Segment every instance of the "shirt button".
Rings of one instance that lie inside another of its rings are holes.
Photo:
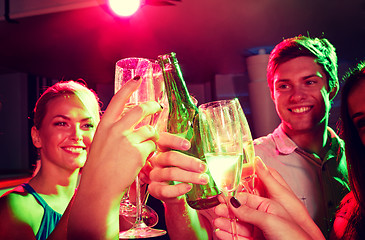
[[[328,207],[331,207],[329,208],[333,207],[333,202],[331,201],[328,202]]]

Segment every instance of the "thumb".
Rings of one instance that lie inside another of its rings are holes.
[[[232,197],[229,202],[231,212],[232,211],[239,221],[247,223],[252,224],[260,228],[266,223],[263,223],[270,220],[268,219],[277,214],[282,215],[284,211],[282,207],[271,200],[266,198],[263,198],[259,196],[247,193],[239,193],[236,198]]]

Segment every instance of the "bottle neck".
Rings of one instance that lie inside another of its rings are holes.
[[[174,54],[164,55],[160,57],[160,63],[164,77],[165,85],[170,104],[174,105],[184,103],[185,107],[189,107],[197,110],[196,106],[193,100],[190,95],[185,83],[180,67]]]

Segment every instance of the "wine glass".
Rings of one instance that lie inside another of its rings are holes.
[[[253,141],[249,125],[246,118],[243,110],[237,98],[234,99],[237,109],[240,121],[243,137],[243,154],[244,156],[243,161],[241,178],[240,185],[242,185],[242,188],[240,188],[240,191],[246,191],[252,194],[256,193],[255,184],[255,179],[256,177],[254,165],[255,166],[254,160],[255,162],[255,153],[254,148]]]
[[[229,195],[234,196],[239,185],[241,178],[246,179],[251,179],[254,173],[252,153],[254,155],[253,149],[251,133],[242,109],[237,98],[229,100],[221,100],[203,104],[199,106],[199,125],[204,154],[210,173],[218,187],[224,195],[225,201]],[[238,239],[236,228],[236,220],[231,221],[233,235],[234,239]]]
[[[147,101],[153,99],[158,100],[164,106],[169,103],[163,102],[168,100],[164,90],[164,82],[162,72],[159,64],[152,60],[140,58],[128,58],[120,60],[116,65],[115,80],[115,92],[119,90],[122,85],[127,82],[130,78],[141,74],[147,80],[143,80],[141,84],[140,89],[131,96],[126,106],[128,110],[137,104],[135,103]],[[130,188],[128,188],[122,199],[120,206],[120,215],[123,215],[127,221],[129,221],[134,218],[135,220],[137,213],[136,206],[131,202],[129,196]],[[143,201],[142,208],[143,221],[149,226],[152,227],[157,224],[158,216],[156,212],[150,207],[145,204],[150,194],[146,193],[145,201]],[[145,121],[136,126],[139,127],[146,124],[151,119],[147,119]],[[152,72],[153,81],[151,84],[151,70]],[[150,125],[155,125],[156,122],[150,122]],[[165,109],[161,115],[165,113]]]
[[[124,111],[128,111],[130,109],[143,102],[150,101],[154,101],[161,102],[164,96],[164,87],[162,75],[159,74],[160,70],[157,63],[152,60],[141,58],[132,57],[132,58],[121,59],[116,63],[115,78],[115,92],[117,92],[124,84],[135,76],[139,76],[142,78],[140,87],[131,95]],[[119,239],[146,238],[160,236],[166,234],[166,230],[154,229],[146,225],[143,220],[143,208],[141,200],[141,192],[138,174],[135,180],[136,186],[136,220],[132,227],[128,230],[119,233]],[[135,128],[148,124],[154,127],[157,122],[160,113],[155,114],[147,117],[140,122]],[[123,201],[126,201],[125,197]]]
[[[135,76],[138,75],[142,77],[148,77],[150,80],[150,69],[151,63],[150,61],[137,58],[129,58],[120,60],[116,63],[115,76],[115,84],[114,88],[116,93],[121,87],[123,85],[129,80]],[[120,206],[120,214],[127,216],[136,216],[136,205],[132,204],[129,198],[130,187],[129,187],[123,197]],[[126,110],[131,108],[138,103],[138,97],[142,98],[136,94],[130,97],[129,103],[125,106]]]
[[[154,227],[158,222],[159,218],[157,213],[150,206],[146,205],[146,203],[148,199],[149,194],[147,191],[142,201],[142,219],[145,224],[149,227]],[[134,206],[134,211],[123,212],[123,207],[121,202],[120,212],[119,212],[121,217],[125,220],[134,225],[137,215],[136,207],[132,204],[133,208]]]

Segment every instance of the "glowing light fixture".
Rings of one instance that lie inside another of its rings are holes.
[[[141,3],[141,0],[109,0],[109,5],[112,11],[119,16],[126,17],[133,15],[140,7]]]
[[[154,6],[175,6],[177,2],[182,2],[182,0],[97,0],[102,8],[110,14],[115,15],[122,18],[131,16],[135,13],[142,7],[147,5]]]

